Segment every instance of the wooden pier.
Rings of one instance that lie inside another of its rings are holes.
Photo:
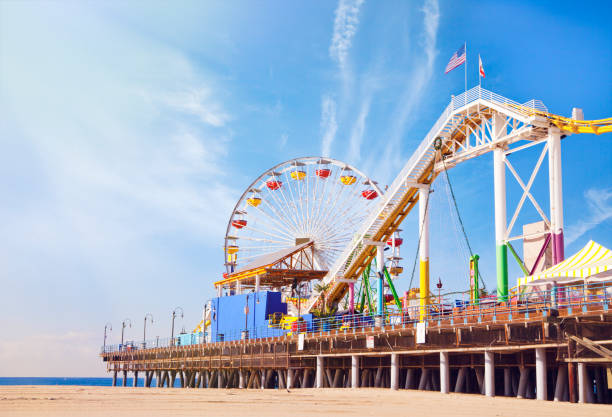
[[[106,352],[101,355],[113,377],[114,386],[119,374],[125,387],[129,372],[134,375],[134,385],[138,385],[138,375],[144,377],[144,386],[173,387],[178,378],[181,387],[202,388],[344,388],[374,387],[396,389],[414,389],[483,394],[489,396],[499,395],[576,402],[612,403],[612,320],[611,303],[600,303],[572,309],[547,310],[524,317],[520,313],[492,315],[488,313],[459,320],[430,320],[426,323],[424,343],[417,343],[417,325],[413,323],[354,329],[346,329],[269,338]]]

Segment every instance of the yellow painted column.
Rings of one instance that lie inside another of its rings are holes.
[[[419,189],[419,231],[420,235],[419,254],[419,284],[420,282],[419,291],[420,311],[419,315],[420,321],[423,321],[427,315],[427,306],[430,302],[429,293],[429,222],[428,209],[429,187],[427,186]]]

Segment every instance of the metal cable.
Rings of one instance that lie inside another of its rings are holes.
[[[470,255],[473,256],[473,252],[471,248],[467,234],[459,211],[458,206],[450,179],[448,175],[447,167],[446,166],[444,157],[441,158],[444,167],[444,171],[449,188],[450,192],[458,219],[461,227],[461,230],[465,239]],[[478,273],[479,277],[479,282],[482,282],[484,288],[486,291],[486,284],[484,279],[479,269]]]

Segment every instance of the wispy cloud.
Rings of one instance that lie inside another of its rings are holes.
[[[212,99],[210,89],[206,87],[200,87],[167,95],[166,99],[168,104],[176,109],[199,117],[201,121],[215,127],[223,127],[231,117],[223,110],[222,105]]]
[[[587,190],[584,194],[585,199],[588,209],[588,214],[576,223],[566,228],[565,235],[566,244],[570,244],[575,241],[587,232],[593,229],[602,223],[612,219],[612,188],[604,189],[592,189]]]
[[[366,127],[366,120],[369,113],[372,99],[372,94],[367,94],[365,98],[361,103],[360,110],[352,130],[349,142],[349,150],[347,158],[351,163],[355,164],[359,163],[361,147]]]
[[[436,45],[440,14],[437,0],[426,0],[422,9],[424,29],[422,39],[422,45],[426,60],[415,63],[415,68],[394,112],[386,146],[382,159],[387,162],[383,165],[383,170],[380,174],[383,181],[390,181],[392,173],[398,170],[403,162],[403,157],[401,151],[401,140],[408,124],[409,118],[422,98],[423,94],[426,89],[431,78],[437,52]]]
[[[333,61],[338,65],[339,71],[339,76],[342,86],[340,97],[340,108],[346,102],[351,92],[352,76],[348,63],[349,51],[351,47],[353,38],[358,30],[360,8],[365,0],[340,0],[336,9],[332,38],[329,48],[329,54]],[[328,156],[337,131],[336,110],[337,106],[336,101],[328,95],[322,96],[322,115],[321,119],[322,141],[322,155]],[[365,126],[365,118],[367,115],[367,109],[363,116],[362,131],[361,135]],[[359,131],[354,131],[355,136],[353,141],[359,141]]]
[[[335,17],[333,34],[329,51],[330,55],[338,64],[341,68],[345,68],[347,63],[348,53],[351,46],[352,40],[357,31],[359,23],[359,12],[364,0],[340,0],[337,8],[335,12]]]
[[[336,119],[336,103],[334,99],[329,96],[324,96],[322,99],[321,122],[320,126],[322,133],[322,141],[321,150],[322,156],[329,156],[331,151],[331,147],[335,137],[338,127]]]

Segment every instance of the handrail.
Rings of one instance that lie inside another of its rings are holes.
[[[479,323],[523,321],[535,316],[548,316],[555,310],[566,315],[593,310],[611,311],[612,305],[612,281],[590,284],[572,285],[541,291],[536,290],[514,296],[507,302],[500,302],[494,297],[485,297],[473,302],[458,300],[440,300],[425,307],[426,314],[423,320],[430,325],[455,325]],[[339,315],[323,318],[316,318],[310,322],[296,321],[292,327],[298,332],[313,335],[336,331],[350,332],[376,329],[376,318],[383,316],[384,326],[413,326],[419,322],[420,306],[404,306],[403,310],[387,311],[380,315],[375,312]],[[106,345],[101,352],[102,354],[117,353],[128,353],[144,349],[168,348],[180,346],[180,337],[151,340],[144,343],[127,342],[122,345]],[[233,329],[223,334],[228,342],[243,339],[260,339],[294,334],[279,327],[267,325],[248,329],[245,337],[245,328]],[[223,341],[205,342],[207,334],[202,334],[200,339],[192,333],[198,343],[189,343],[189,345],[214,345]]]

